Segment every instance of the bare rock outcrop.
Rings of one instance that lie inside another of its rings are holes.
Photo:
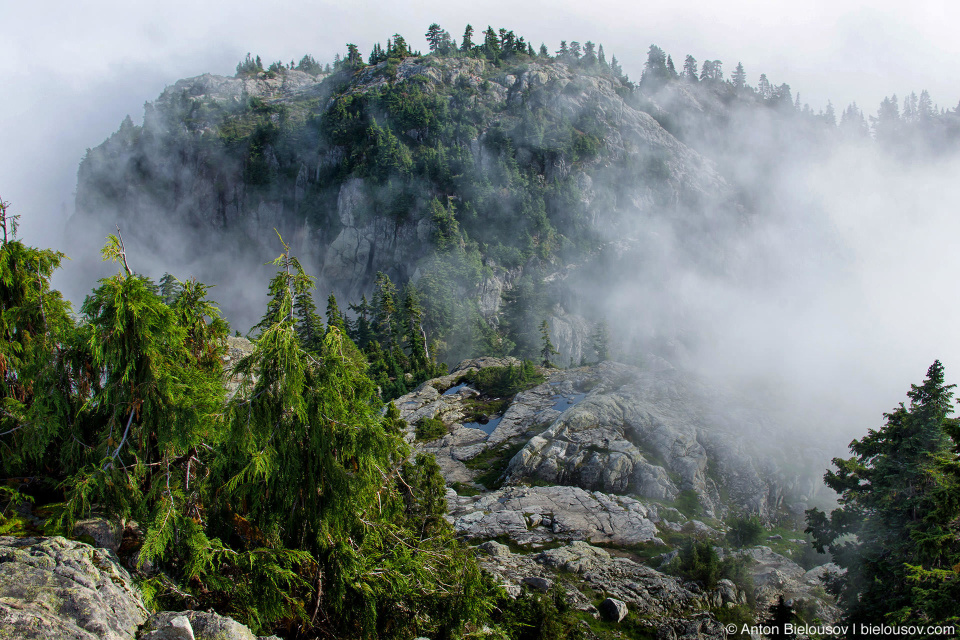
[[[0,537],[0,638],[14,640],[132,640],[138,628],[149,616],[129,573],[121,566],[114,552],[60,537],[40,538],[22,538]]]

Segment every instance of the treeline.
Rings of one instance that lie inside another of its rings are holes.
[[[868,117],[855,102],[847,106],[838,117],[835,106],[829,101],[824,109],[814,112],[808,104],[801,104],[800,93],[794,95],[788,83],[775,84],[762,72],[755,87],[747,82],[747,74],[742,62],[738,62],[729,78],[725,78],[722,60],[704,60],[701,65],[693,55],[686,55],[682,67],[678,68],[670,55],[657,45],[650,45],[641,80],[638,87],[639,91],[651,95],[675,82],[680,82],[710,88],[728,98],[751,99],[769,107],[819,121],[833,129],[838,129],[842,136],[855,139],[872,136],[887,149],[920,153],[952,149],[956,140],[960,139],[960,103],[953,110],[937,106],[927,90],[922,90],[919,95],[914,92],[904,98],[901,106],[896,94],[885,98],[878,107],[877,113]]]
[[[261,633],[277,632],[287,638],[462,637],[489,625],[513,639],[546,626],[559,638],[577,630],[574,622],[553,597],[528,595],[512,601],[485,575],[445,519],[444,480],[432,456],[411,455],[396,407],[382,402],[365,357],[347,333],[369,331],[368,348],[376,351],[384,340],[396,355],[405,340],[415,362],[430,361],[417,330],[414,297],[401,295],[403,308],[391,307],[389,283],[383,281],[368,316],[347,329],[332,300],[325,328],[307,303],[312,281],[287,249],[277,260],[266,312],[254,331],[253,350],[228,372],[240,384],[234,396],[226,398],[222,360],[228,329],[202,283],[165,277],[159,284],[135,272],[120,235],[110,236],[102,254],[120,265],[117,275],[102,279],[75,315],[49,280],[64,258],[63,253],[30,247],[15,238],[16,217],[0,204],[0,452],[0,532],[17,535],[41,533],[15,506],[29,501],[45,522],[43,533],[69,535],[73,523],[92,514],[139,525],[141,547],[134,552],[145,600],[154,609],[211,609],[234,617]]]
[[[582,68],[608,71],[625,82],[629,80],[614,55],[608,63],[603,45],[591,42],[561,41],[560,48],[552,55],[542,42],[537,49],[522,36],[504,28],[495,29],[491,26],[479,34],[469,23],[458,40],[436,23],[432,23],[425,34],[429,49],[428,55],[439,57],[469,57],[486,60],[497,66],[504,62],[538,59],[557,60]],[[260,56],[252,57],[249,53],[236,67],[237,76],[254,76],[259,73],[281,73],[285,70],[300,70],[314,75],[344,70],[356,70],[365,66],[410,57],[423,57],[422,52],[412,49],[401,34],[395,34],[383,45],[376,43],[365,61],[357,45],[348,42],[345,55],[336,54],[333,64],[321,65],[308,53],[296,64],[292,59],[288,65],[279,61],[272,63],[265,71]]]

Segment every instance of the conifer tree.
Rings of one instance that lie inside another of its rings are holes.
[[[731,78],[733,85],[736,89],[743,89],[746,85],[746,74],[742,62],[738,62],[737,66]]]
[[[316,310],[316,306],[312,294],[314,282],[311,278],[309,285],[299,291],[295,291],[293,295],[294,303],[294,309],[296,317],[295,326],[296,332],[302,346],[309,351],[317,351],[320,347],[324,332],[323,322]]]
[[[469,23],[465,28],[461,43],[460,50],[465,53],[469,52],[474,48],[474,44],[472,38],[474,31],[474,29]]]
[[[428,28],[425,37],[428,43],[429,51],[432,52],[436,52],[441,47],[443,31],[438,23],[432,23]]]
[[[365,349],[372,339],[372,330],[370,322],[370,318],[371,308],[364,293],[359,304],[351,304],[348,308],[356,314],[356,320],[353,326],[354,330],[351,337],[354,341],[361,349]]]
[[[338,327],[340,331],[346,335],[348,332],[348,326],[347,319],[340,310],[335,296],[332,292],[328,297],[327,301],[326,314],[328,328],[334,326]]]
[[[300,550],[306,554],[294,568],[298,578],[285,603],[292,614],[301,615],[300,633],[332,635],[403,637],[426,631],[439,636],[452,635],[466,620],[475,619],[490,606],[481,576],[443,518],[442,480],[432,458],[420,456],[412,463],[394,411],[385,425],[378,409],[375,386],[365,375],[366,363],[361,353],[336,325],[329,327],[319,351],[313,355],[301,348],[292,319],[293,292],[308,287],[309,278],[288,251],[275,261],[279,268],[273,291],[286,292],[255,342],[253,352],[238,363],[233,373],[244,381],[227,410],[227,431],[213,476],[219,488],[215,508],[221,535],[236,534],[236,522],[243,521],[247,538],[263,549]]]
[[[697,60],[691,55],[687,55],[683,67],[683,76],[687,81],[696,82],[698,79],[698,69]]]
[[[116,518],[132,518],[146,525],[141,561],[162,561],[177,568],[185,580],[210,572],[218,544],[207,537],[200,520],[204,482],[202,468],[209,459],[204,443],[216,440],[224,396],[221,359],[226,326],[219,318],[215,306],[205,299],[205,286],[187,282],[173,309],[163,303],[152,281],[131,271],[120,235],[110,235],[102,255],[123,265],[117,276],[104,279],[80,309],[87,322],[85,332],[91,367],[98,380],[86,403],[94,429],[77,430],[73,435],[88,448],[87,463],[64,482],[65,498],[58,521],[66,527],[89,512],[93,504],[100,505]]]
[[[605,319],[601,319],[596,324],[593,332],[591,336],[591,345],[598,362],[604,361],[610,359],[609,348],[609,330]]]
[[[0,472],[5,476],[35,476],[38,469],[70,467],[68,461],[83,453],[73,443],[65,443],[61,450],[56,444],[64,435],[64,428],[87,398],[77,398],[73,388],[87,384],[87,380],[72,376],[71,351],[70,345],[75,339],[75,329],[70,317],[70,306],[57,291],[50,289],[50,280],[65,256],[59,252],[29,247],[16,238],[18,217],[9,212],[9,204],[0,200],[0,228],[3,238],[0,247]]]
[[[943,472],[958,465],[957,421],[950,417],[953,385],[945,384],[943,366],[937,361],[932,364],[922,385],[911,385],[908,407],[902,403],[886,416],[886,425],[849,445],[854,457],[832,460],[837,471],[829,470],[823,478],[828,486],[838,492],[840,506],[828,515],[816,508],[807,512],[807,532],[812,533],[817,550],[829,549],[836,563],[847,570],[836,582],[836,592],[848,623],[874,623],[881,620],[928,620],[931,624],[945,621],[932,615],[939,607],[937,598],[928,592],[929,586],[917,581],[925,578],[957,580],[960,545],[957,540],[960,505],[955,498],[960,490],[957,475]],[[955,604],[951,613],[955,620],[960,614]]]
[[[551,359],[553,355],[559,355],[559,351],[554,346],[550,338],[550,326],[545,318],[539,328],[541,336],[541,358],[543,366],[549,367],[553,366]]]

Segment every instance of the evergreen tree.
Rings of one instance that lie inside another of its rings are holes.
[[[381,345],[390,346],[397,342],[397,295],[396,288],[389,276],[379,271],[375,277],[373,297],[371,307],[374,337]]]
[[[605,319],[600,319],[596,324],[593,332],[591,336],[591,347],[597,359],[597,362],[602,362],[610,359],[609,346],[609,330]]]
[[[57,520],[67,528],[78,518],[87,516],[93,504],[101,505],[111,516],[143,522],[146,530],[139,561],[162,561],[184,580],[199,579],[214,570],[219,542],[209,539],[201,524],[205,466],[210,457],[203,443],[217,440],[224,397],[221,359],[226,328],[212,303],[204,299],[205,288],[188,282],[173,309],[164,304],[152,282],[130,270],[121,237],[110,235],[103,257],[123,264],[117,276],[104,279],[83,304],[89,364],[100,383],[91,389],[86,408],[96,429],[77,429],[73,437],[83,438],[88,448],[87,463],[64,482],[65,498]]]
[[[443,40],[443,31],[438,23],[432,23],[429,27],[425,35],[430,52],[435,52],[441,47]]]
[[[923,385],[911,385],[909,407],[902,403],[887,415],[883,428],[849,444],[854,457],[834,460],[836,471],[829,470],[823,478],[828,486],[838,492],[840,506],[828,515],[816,509],[807,512],[807,531],[813,535],[816,550],[829,549],[835,562],[846,570],[834,587],[848,622],[856,624],[890,620],[928,620],[939,625],[944,619],[931,616],[938,602],[924,593],[923,577],[948,575],[956,581],[960,548],[958,541],[960,510],[958,477],[943,470],[957,465],[957,421],[950,417],[953,385],[944,384],[943,366],[937,360],[928,370]],[[954,603],[952,614],[956,619],[960,612]]]
[[[745,70],[741,62],[738,62],[737,66],[731,78],[734,86],[737,90],[742,89],[746,86],[746,75]]]
[[[540,46],[539,53],[539,57],[544,59],[548,59],[550,57],[549,54],[548,50],[545,44],[542,43]]]
[[[788,631],[788,625],[794,627],[801,621],[791,605],[787,604],[782,594],[780,594],[776,603],[770,606],[768,610],[769,616],[763,621],[763,625],[771,627],[772,631],[768,635],[774,638],[784,638],[790,640],[796,638],[796,634]]]
[[[773,91],[770,83],[765,74],[761,74],[759,80],[757,89],[760,96],[763,100],[769,100],[773,95]]]
[[[698,69],[697,60],[691,55],[687,55],[684,62],[683,71],[683,76],[686,80],[694,82],[698,81]]]
[[[462,39],[460,50],[465,53],[469,52],[474,48],[474,44],[472,38],[474,32],[474,28],[469,24],[468,24],[465,29]]]
[[[294,293],[294,309],[296,317],[295,328],[297,336],[303,348],[309,351],[317,351],[320,347],[324,332],[323,322],[317,312],[312,293],[314,280],[310,280],[310,286]]]
[[[541,349],[540,353],[543,366],[548,367],[553,367],[551,360],[553,355],[559,355],[559,351],[554,346],[550,338],[550,328],[548,322],[544,319],[540,325],[539,329],[541,336]]]
[[[837,122],[834,108],[829,99],[823,117],[823,119],[826,124],[832,128],[834,128],[837,126]]]
[[[672,56],[668,55],[667,60],[666,69],[667,67],[667,73],[669,77],[674,78],[679,77],[676,70],[675,65],[672,59]]]
[[[342,333],[347,334],[347,321],[341,312],[334,294],[332,292],[328,297],[327,301],[326,314],[328,328],[336,326]]]
[[[360,304],[350,304],[349,309],[356,314],[356,320],[354,324],[354,332],[350,335],[354,341],[361,349],[365,349],[373,338],[370,317],[371,309],[365,294],[363,295]]]
[[[358,48],[355,44],[346,44],[348,52],[344,62],[352,68],[358,68],[363,66],[364,64],[362,56]]]
[[[644,66],[644,70],[641,80],[641,86],[655,89],[661,85],[669,76],[666,63],[667,57],[664,51],[656,45],[651,44],[649,48],[647,60]]]
[[[443,518],[442,477],[432,457],[419,456],[411,463],[396,411],[382,419],[374,385],[366,376],[364,357],[336,325],[329,328],[318,353],[303,351],[291,320],[293,299],[289,294],[280,301],[271,320],[254,343],[254,351],[238,363],[233,373],[244,381],[227,410],[227,430],[214,473],[216,503],[210,508],[222,536],[236,536],[237,524],[242,522],[246,539],[262,550],[301,550],[283,604],[301,636],[407,637],[423,633],[447,638],[466,622],[478,619],[491,605],[478,569]],[[279,258],[276,291],[289,292],[304,289],[310,280],[287,253]]]
[[[84,453],[71,441],[64,441],[64,426],[69,424],[87,398],[83,393],[78,399],[75,389],[97,384],[99,380],[71,376],[71,344],[76,338],[69,305],[58,292],[50,288],[50,280],[65,256],[59,252],[29,247],[16,238],[18,217],[9,212],[9,204],[0,200],[0,228],[3,236],[0,248],[0,388],[0,473],[4,476],[35,476],[42,468],[61,469]],[[82,374],[86,368],[81,366],[76,373]]]

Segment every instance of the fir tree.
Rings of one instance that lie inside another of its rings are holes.
[[[539,328],[541,336],[541,351],[540,353],[543,366],[548,367],[553,367],[551,360],[553,355],[559,355],[559,351],[554,346],[550,338],[550,328],[547,320],[543,320]]]
[[[601,319],[596,324],[593,332],[591,336],[591,347],[599,363],[610,359],[609,346],[609,331],[608,326],[605,320]]]
[[[472,38],[474,31],[474,29],[469,23],[465,28],[461,43],[460,50],[465,53],[470,52],[474,48],[474,44]]]
[[[737,66],[731,77],[733,85],[736,89],[743,89],[746,85],[746,74],[743,66],[741,62],[738,62]]]
[[[294,309],[296,317],[295,330],[303,348],[309,351],[317,351],[320,347],[324,332],[323,322],[317,312],[312,293],[313,289],[313,279],[309,285],[294,293]]]
[[[834,460],[836,471],[828,471],[823,480],[838,493],[840,506],[828,515],[816,509],[807,512],[807,532],[812,533],[817,550],[829,549],[836,563],[847,570],[838,580],[835,589],[847,621],[854,624],[882,620],[930,620],[939,624],[944,619],[931,617],[930,601],[915,581],[924,576],[951,574],[956,581],[960,546],[957,542],[960,505],[955,498],[960,490],[957,476],[942,471],[957,464],[957,421],[950,417],[953,385],[944,384],[943,366],[937,361],[932,364],[922,385],[911,385],[908,407],[902,403],[886,416],[886,425],[849,445],[854,457]],[[960,613],[954,605],[952,614],[955,619]]]

